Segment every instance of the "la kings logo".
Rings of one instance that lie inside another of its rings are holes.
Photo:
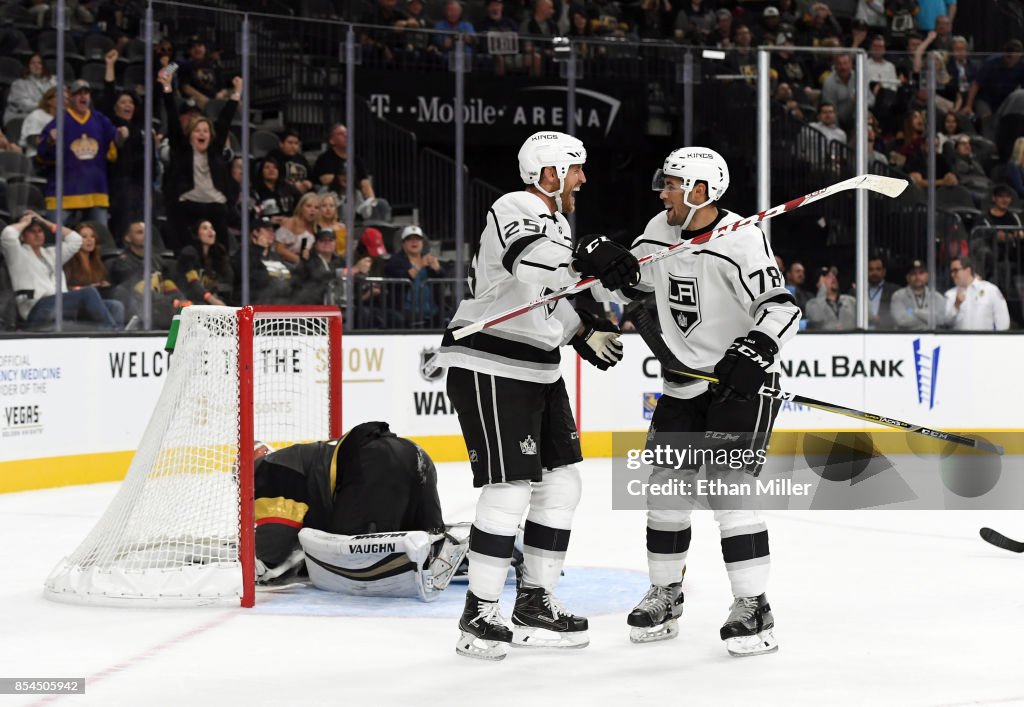
[[[683,335],[687,336],[701,321],[698,287],[696,278],[669,275],[670,286],[669,297],[669,305],[672,312],[673,319]]]
[[[545,314],[545,319],[549,319],[552,317],[559,302],[558,300],[547,302],[544,306]],[[555,292],[556,291],[546,287],[541,292],[541,298],[545,297]]]

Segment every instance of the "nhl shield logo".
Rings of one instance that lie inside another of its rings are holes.
[[[435,363],[439,350],[438,348],[425,348],[420,353],[419,369],[421,377],[428,382],[434,382],[441,379],[444,374],[444,368],[437,366]]]
[[[701,318],[698,289],[696,278],[669,275],[670,289],[668,298],[673,320],[685,337],[701,322]]]

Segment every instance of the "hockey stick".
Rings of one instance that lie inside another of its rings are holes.
[[[892,198],[899,196],[909,183],[905,180],[869,174],[848,179],[768,209],[750,217],[710,230],[687,241],[682,241],[638,259],[641,267],[664,259],[691,247],[705,243],[717,236],[765,221],[787,212],[847,190],[865,189]],[[570,286],[538,298],[525,305],[519,306],[484,320],[467,325],[453,331],[453,339],[458,340],[521,315],[534,309],[586,290],[598,282],[597,277],[587,277]]]
[[[1014,540],[990,528],[985,527],[979,531],[982,538],[987,542],[997,547],[1017,553],[1024,553],[1024,542]]]
[[[778,400],[791,402],[860,420],[919,434],[935,439],[991,452],[1000,455],[1004,453],[1003,447],[986,441],[950,432],[946,432],[843,406],[821,401],[763,385],[757,393],[762,396]],[[648,311],[641,306],[631,312],[631,316],[636,328],[662,366],[663,370],[675,374],[708,381],[712,383],[718,383],[718,378],[698,370],[687,367],[679,361],[669,348]]]

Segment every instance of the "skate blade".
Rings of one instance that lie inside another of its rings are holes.
[[[771,629],[767,629],[756,635],[729,638],[725,641],[728,652],[735,657],[746,657],[777,652],[778,644]]]
[[[589,645],[589,636],[587,631],[569,632],[559,632],[533,627],[513,626],[513,638],[512,645],[517,647],[540,648],[580,649]]]
[[[492,641],[481,639],[469,633],[463,631],[456,645],[456,652],[460,655],[472,658],[495,661],[503,660],[508,655],[508,644],[500,641]]]
[[[676,619],[672,619],[662,624],[652,627],[635,627],[630,629],[630,641],[637,644],[668,640],[676,637],[679,633],[678,624]]]

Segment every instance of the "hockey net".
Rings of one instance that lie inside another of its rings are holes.
[[[255,439],[275,446],[341,436],[341,318],[337,307],[228,307],[194,306],[183,310],[168,378],[121,488],[99,522],[78,549],[60,563],[46,580],[45,595],[55,600],[90,604],[171,606],[241,602],[242,606],[253,606],[255,570],[252,454]]]

